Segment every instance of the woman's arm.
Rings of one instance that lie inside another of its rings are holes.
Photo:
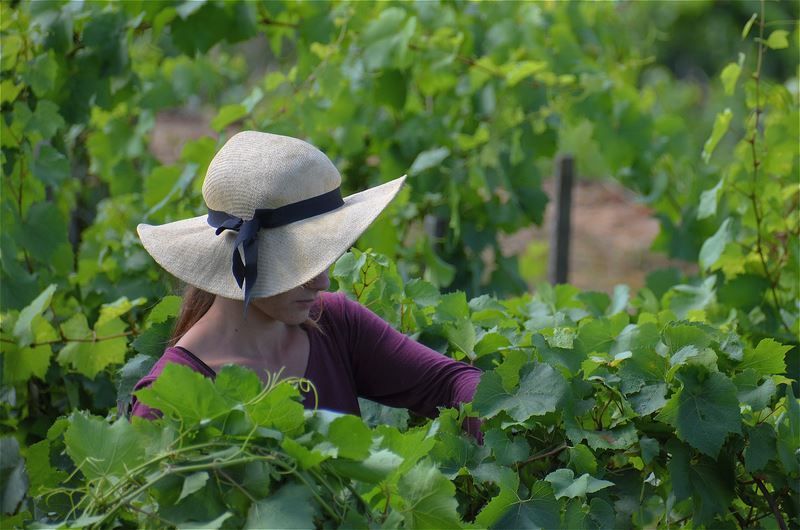
[[[343,313],[356,385],[360,396],[393,407],[404,407],[418,414],[430,417],[436,416],[438,407],[457,407],[459,403],[471,401],[482,372],[478,368],[449,358],[413,340],[392,328],[389,324],[362,305],[343,297]],[[478,421],[468,424],[469,431],[477,435]]]

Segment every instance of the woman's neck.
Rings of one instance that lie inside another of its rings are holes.
[[[183,336],[176,344],[189,350],[209,364],[219,360],[226,362],[232,361],[234,357],[258,357],[279,358],[296,326],[291,326],[281,321],[271,318],[251,304],[245,318],[243,302],[217,296],[208,311]]]

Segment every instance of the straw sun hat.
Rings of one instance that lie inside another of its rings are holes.
[[[203,195],[209,214],[157,226],[140,224],[137,229],[144,247],[163,268],[181,280],[208,292],[228,298],[248,301],[254,297],[267,297],[290,290],[318,276],[351,246],[395,196],[405,180],[405,176],[344,198],[340,195],[341,176],[330,160],[321,151],[300,139],[254,131],[245,131],[231,137],[210,163],[202,188]]]

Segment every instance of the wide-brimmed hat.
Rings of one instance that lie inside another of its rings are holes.
[[[405,180],[405,176],[344,198],[340,194],[341,175],[327,156],[310,144],[295,138],[254,131],[244,131],[230,138],[211,161],[201,190],[210,214],[157,226],[140,224],[137,231],[145,248],[162,267],[180,280],[208,292],[228,298],[248,301],[253,297],[267,297],[290,290],[314,278],[323,272],[351,246],[395,196]]]

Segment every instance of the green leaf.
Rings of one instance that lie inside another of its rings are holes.
[[[409,168],[408,173],[411,176],[417,175],[428,169],[436,167],[440,165],[442,161],[446,159],[450,154],[450,150],[446,147],[439,147],[424,151],[418,154]]]
[[[584,497],[589,493],[593,493],[614,485],[614,483],[609,481],[597,479],[585,473],[577,478],[574,477],[574,472],[570,469],[562,468],[548,474],[545,478],[546,481],[552,484],[554,492],[555,498],[559,499],[563,497],[571,498],[580,497]]]
[[[721,139],[728,130],[733,115],[730,109],[726,108],[723,112],[717,114],[713,127],[712,132],[710,136],[704,145],[702,153],[702,158],[705,163],[709,162],[712,154]]]
[[[262,389],[262,383],[257,374],[252,370],[243,366],[237,365],[225,365],[218,371],[214,380],[214,384],[221,396],[236,402],[247,402],[255,398]]]
[[[667,451],[672,455],[668,465],[669,472],[676,501],[692,497],[694,510],[693,523],[697,526],[710,523],[716,515],[726,513],[734,495],[734,486],[736,482],[731,466],[725,466],[706,457],[692,458],[689,448],[673,439],[667,445]]]
[[[157,324],[165,322],[169,319],[177,316],[180,309],[182,300],[181,297],[173,295],[168,295],[161,299],[150,312],[146,320],[151,324]]]
[[[62,332],[68,343],[59,353],[57,360],[62,366],[69,365],[78,372],[92,379],[101,371],[112,364],[118,364],[123,363],[127,349],[127,340],[124,334],[127,327],[126,323],[117,318],[97,325],[93,331],[89,330],[85,315],[78,313],[61,325]]]
[[[27,448],[25,463],[30,481],[30,489],[29,494],[31,497],[41,495],[46,489],[59,487],[67,479],[68,474],[60,469],[54,468],[51,464],[51,445],[50,440],[45,439],[34,444]],[[3,460],[7,461],[3,450],[4,455]],[[4,478],[3,483],[7,483]]]
[[[292,439],[286,436],[281,442],[281,446],[286,452],[290,456],[296,460],[301,469],[305,470],[316,467],[323,461],[329,458],[331,455],[315,450],[310,450]]]
[[[786,30],[773,30],[770,34],[766,42],[767,46],[772,49],[784,49],[789,47],[788,38],[787,39],[789,32]]]
[[[33,342],[40,345],[32,347],[28,346],[22,347],[15,345],[8,345],[3,352],[3,383],[16,383],[25,382],[33,376],[43,380],[49,367],[52,354],[52,345],[40,343],[57,341],[60,337],[54,327],[43,317],[37,315],[33,321],[32,327],[34,335]]]
[[[644,436],[639,439],[639,443],[641,450],[641,456],[644,463],[649,465],[660,453],[660,446],[658,440]]]
[[[48,140],[54,136],[57,131],[65,127],[65,123],[64,118],[60,115],[58,105],[51,101],[47,100],[40,100],[37,104],[36,109],[25,126],[25,132],[31,135],[40,135],[43,140]]]
[[[144,462],[148,445],[146,440],[127,419],[121,418],[112,424],[101,418],[88,416],[80,412],[70,415],[70,424],[64,435],[66,452],[88,480],[101,478],[113,483],[115,478],[120,478],[127,474],[128,470]]]
[[[777,390],[775,382],[768,376],[761,385],[757,384],[762,377],[759,373],[752,369],[748,369],[741,373],[734,376],[733,381],[737,388],[737,396],[740,402],[749,405],[753,411],[761,411],[769,405]]]
[[[178,502],[190,495],[204,488],[209,477],[208,473],[203,471],[194,473],[188,476],[184,479],[180,494],[176,502]]]
[[[58,259],[58,253],[63,247],[67,247],[71,259],[71,249],[69,245],[66,219],[56,204],[48,201],[43,201],[32,205],[28,211],[24,226],[26,237],[25,245],[30,255],[38,261],[52,263]],[[72,264],[70,259],[69,267],[71,271]]]
[[[22,346],[27,346],[34,342],[34,331],[32,326],[34,318],[41,315],[49,306],[56,288],[56,284],[51,284],[20,312],[19,316],[14,326],[13,334],[17,339],[17,343]]]
[[[281,382],[267,393],[265,397],[259,401],[246,407],[248,413],[256,424],[263,426],[277,429],[290,434],[300,430],[304,423],[304,409],[302,404],[298,401],[300,394],[298,390],[289,383]]]
[[[392,452],[386,449],[370,452],[370,456],[360,462],[344,460],[335,460],[329,461],[327,465],[331,467],[335,473],[341,476],[364,482],[375,484],[387,479],[391,474],[397,471],[403,462],[403,458]],[[283,441],[290,441],[288,438]]]
[[[264,499],[257,500],[250,507],[244,527],[246,529],[273,530],[296,529],[303,529],[314,528],[314,517],[317,511],[317,507],[310,490],[302,484],[290,483],[282,487],[276,492]]]
[[[520,61],[512,64],[510,68],[505,73],[506,81],[509,87],[513,87],[514,86],[527,77],[547,69],[548,65],[546,61]]]
[[[776,424],[778,456],[785,470],[789,473],[795,475],[800,472],[800,462],[797,457],[800,452],[800,402],[794,395],[792,385],[787,385],[785,398],[786,410],[779,418]]]
[[[359,417],[347,415],[336,419],[331,424],[329,428],[328,438],[332,444],[338,447],[340,457],[349,458],[356,460],[363,460],[369,455],[369,451],[372,441],[371,432]]]
[[[166,322],[152,325],[147,329],[136,337],[131,344],[134,350],[140,354],[156,358],[160,357],[166,347],[168,346],[173,326],[173,322]]]
[[[408,45],[416,29],[416,17],[408,17],[404,9],[397,7],[389,7],[381,11],[378,17],[370,22],[364,30],[362,40],[364,47],[363,57],[366,69],[375,70],[385,68],[396,68],[406,66],[409,59]]]
[[[734,236],[731,224],[732,224],[731,218],[726,218],[720,226],[715,234],[708,238],[702,245],[699,255],[699,262],[702,268],[706,270],[716,263],[722,254],[726,245],[732,241]]]
[[[444,334],[452,346],[471,359],[474,359],[476,355],[474,350],[476,342],[476,335],[475,328],[469,319],[463,318],[453,324],[448,323],[443,326]]]
[[[742,32],[741,37],[742,39],[746,38],[758,17],[758,13],[753,13],[744,26]]]
[[[406,296],[422,307],[426,307],[436,305],[440,299],[440,292],[432,283],[416,278],[405,284],[405,292]]]
[[[701,368],[687,365],[677,376],[684,386],[671,397],[657,418],[674,426],[679,438],[711,457],[716,457],[728,434],[741,434],[741,420],[735,384],[723,374],[718,372],[708,373]]]
[[[701,193],[697,214],[697,219],[699,220],[714,216],[717,210],[719,196],[725,179],[720,179],[720,181],[712,188]]]
[[[711,275],[699,285],[678,285],[673,287],[667,294],[669,307],[675,314],[678,318],[683,319],[687,317],[689,312],[706,308],[715,299],[715,293],[716,275]]]
[[[569,448],[569,466],[577,473],[587,473],[591,475],[595,474],[597,471],[597,461],[591,450],[586,445],[580,444],[576,444],[575,446]]]
[[[36,96],[42,98],[54,88],[58,74],[58,64],[53,50],[49,50],[45,53],[41,53],[28,63],[27,68],[22,77],[30,86]]]
[[[496,462],[501,465],[508,466],[525,459],[530,453],[530,448],[527,442],[523,438],[517,437],[510,439],[502,430],[489,430],[484,437],[484,444],[491,450]]]
[[[455,486],[428,461],[422,461],[415,466],[402,476],[398,482],[398,490],[403,501],[402,511],[408,528],[431,529],[454,529],[462,527],[457,511],[458,503],[455,497]]]
[[[165,416],[181,419],[186,426],[197,424],[202,420],[222,417],[230,411],[230,403],[221,396],[211,380],[188,367],[173,363],[166,365],[162,373],[150,386],[136,392],[137,398],[147,406],[160,410]]]
[[[476,518],[476,523],[480,526],[501,529],[547,529],[560,527],[560,507],[558,502],[555,498],[550,484],[544,481],[537,481],[531,486],[529,495],[524,498],[516,491],[519,480],[518,476],[514,474],[516,481],[512,487],[501,487],[500,493],[489,502]]]
[[[52,186],[57,186],[68,179],[71,174],[69,160],[59,151],[48,144],[44,143],[40,145],[38,153],[35,157],[31,166],[31,171],[33,175],[47,185]]]
[[[28,479],[25,469],[25,463],[21,457],[19,444],[16,438],[9,436],[5,436],[0,439],[0,453],[2,457],[0,461],[0,493],[2,493],[2,509],[3,519],[9,514],[16,513],[20,508],[28,490]]]
[[[217,114],[211,121],[211,126],[215,131],[220,132],[228,126],[237,121],[245,117],[249,114],[247,108],[241,104],[229,104],[222,107]]]
[[[125,297],[121,297],[114,302],[101,305],[100,314],[96,323],[95,326],[102,326],[119,317],[129,312],[135,307],[142,305],[146,302],[146,298],[138,298],[132,301]]]
[[[762,423],[752,427],[747,427],[747,445],[744,452],[745,464],[745,469],[750,473],[762,470],[770,460],[775,459],[777,455],[776,446],[776,434],[774,429],[770,424]]]
[[[720,75],[723,84],[724,92],[729,95],[734,94],[736,83],[740,75],[742,65],[745,55],[740,53],[740,59],[738,63],[730,63],[725,66]]]
[[[441,296],[440,303],[436,306],[436,310],[434,315],[434,319],[439,322],[457,322],[461,320],[469,318],[469,307],[467,303],[465,292],[455,292],[446,294]]]
[[[503,387],[501,377],[495,372],[484,373],[476,390],[473,402],[474,409],[484,418],[490,418],[504,411],[517,421],[525,421],[532,416],[537,416],[555,411],[567,392],[567,384],[564,378],[557,370],[546,364],[537,364],[520,378],[519,388],[513,392],[507,392]]]
[[[758,374],[766,376],[780,374],[784,374],[786,370],[785,357],[787,352],[791,350],[793,346],[785,346],[770,338],[762,339],[754,349],[747,348],[744,352],[743,358],[737,369],[744,371],[750,369],[755,370]]]
[[[608,352],[614,343],[617,337],[622,331],[628,323],[630,317],[624,312],[620,312],[610,317],[598,319],[584,319],[579,328],[575,346],[575,350],[586,355],[593,353],[601,353]]]

